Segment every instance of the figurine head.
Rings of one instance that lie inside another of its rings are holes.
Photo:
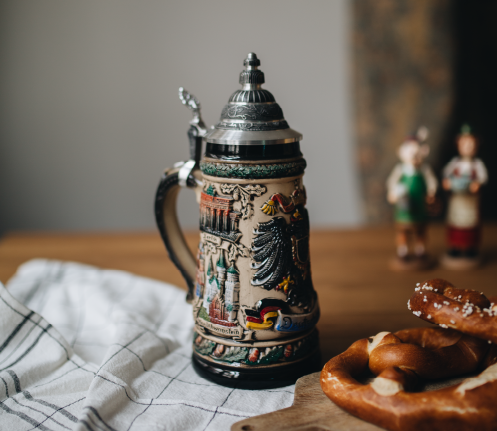
[[[456,139],[458,151],[461,157],[472,158],[476,155],[478,147],[478,141],[476,137],[472,134],[468,125],[464,125],[461,130],[461,132]]]
[[[420,143],[418,139],[414,136],[408,136],[398,149],[398,156],[401,161],[406,164],[412,165],[416,167],[420,166],[429,153],[429,149],[428,145]]]

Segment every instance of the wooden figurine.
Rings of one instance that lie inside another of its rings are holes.
[[[443,188],[450,192],[447,216],[447,234],[448,250],[442,261],[443,266],[449,269],[469,269],[480,265],[479,248],[481,231],[480,212],[480,190],[482,185],[486,183],[488,177],[486,168],[482,161],[475,157],[478,149],[478,139],[472,134],[469,125],[464,125],[456,139],[459,156],[452,159],[445,167],[443,173]]]
[[[426,236],[428,216],[426,205],[434,202],[438,184],[437,180],[432,170],[423,160],[429,155],[429,147],[424,143],[428,136],[428,130],[424,127],[420,127],[416,133],[408,136],[398,149],[398,156],[401,162],[396,165],[387,181],[387,200],[395,206],[395,213],[397,257],[391,263],[392,269],[401,270],[426,269],[433,263],[426,253]]]

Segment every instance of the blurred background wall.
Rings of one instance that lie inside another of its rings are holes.
[[[65,2],[58,0],[2,0],[0,8],[0,234],[13,229],[88,230],[154,229],[153,204],[155,189],[164,168],[188,157],[187,132],[190,113],[178,101],[177,88],[182,85],[200,99],[206,124],[215,124],[230,94],[239,87],[238,78],[247,52],[257,52],[266,76],[265,87],[275,95],[291,127],[303,133],[302,149],[308,162],[305,180],[312,226],[355,226],[362,223],[388,223],[393,213],[385,198],[385,180],[397,161],[396,150],[406,134],[423,124],[430,128],[431,163],[437,174],[456,153],[454,138],[463,123],[468,121],[481,140],[480,155],[490,171],[490,181],[483,191],[483,217],[497,219],[497,184],[492,173],[497,171],[497,149],[494,124],[497,117],[497,2],[490,0],[270,0],[253,0],[249,3],[226,0],[193,1],[185,0],[92,0]],[[196,227],[197,209],[191,191],[180,195],[181,219],[185,227]]]
[[[229,0],[190,1],[186,0],[155,1],[93,0],[66,2],[58,0],[3,0],[0,6],[0,233],[15,229],[62,230],[154,229],[153,202],[155,189],[163,169],[188,156],[187,128],[191,113],[178,101],[177,88],[183,86],[201,101],[204,119],[208,125],[215,123],[232,92],[239,88],[238,75],[248,52],[256,51],[266,76],[265,87],[274,94],[291,127],[303,133],[302,150],[308,162],[305,181],[308,191],[308,205],[313,226],[351,226],[362,222],[359,179],[353,146],[350,68],[350,1],[252,0],[248,3]],[[184,192],[179,205],[184,227],[196,227],[198,212],[192,192]]]

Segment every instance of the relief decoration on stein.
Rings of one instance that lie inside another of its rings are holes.
[[[255,272],[252,277],[251,284],[255,287],[283,292],[286,296],[286,301],[280,299],[268,298],[261,300],[252,308],[244,308],[247,328],[257,331],[269,329],[287,333],[305,331],[313,328],[319,318],[319,310],[310,275],[309,248],[309,225],[307,211],[304,207],[306,203],[306,194],[299,178],[295,182],[295,189],[289,197],[281,193],[275,193],[261,207],[262,212],[272,218],[266,222],[260,222],[255,230],[251,249],[252,253],[252,260],[251,267]],[[290,305],[302,308],[305,312],[301,314],[296,314],[290,310]],[[280,211],[284,214],[290,214],[289,224],[283,216],[273,217]]]
[[[254,232],[254,237],[251,249],[253,261],[251,268],[256,270],[252,277],[251,284],[269,290],[283,291],[287,296],[289,304],[309,309],[311,307],[313,287],[309,274],[310,270],[309,251],[309,223],[307,211],[304,207],[306,200],[305,189],[300,186],[300,182],[296,179],[296,187],[293,193],[287,197],[280,193],[273,194],[270,198],[261,208],[262,212],[272,217],[269,221],[259,223],[257,228]],[[291,214],[289,224],[283,216],[273,217],[281,210],[285,214]]]
[[[196,320],[201,327],[215,334],[237,340],[250,339],[250,331],[271,330],[288,333],[304,332],[313,328],[319,319],[319,310],[310,275],[309,250],[309,225],[307,211],[304,207],[307,195],[300,179],[296,179],[294,191],[288,197],[281,193],[275,193],[261,206],[261,211],[271,219],[266,222],[259,222],[254,234],[252,245],[250,250],[240,242],[239,220],[250,219],[254,213],[253,196],[261,197],[267,190],[265,186],[257,185],[220,184],[206,183],[200,197],[200,222],[201,236],[197,256],[196,301],[194,305]],[[255,288],[278,291],[284,294],[287,299],[266,298],[259,301],[252,307],[240,306],[240,274],[236,264],[238,258],[251,258],[250,267],[255,271],[251,278],[251,285]],[[241,351],[231,349],[229,354],[238,357]],[[291,306],[300,308],[305,312],[296,314]],[[238,320],[239,312],[244,319],[245,329]],[[239,202],[239,212],[233,209],[234,202]],[[285,217],[275,215],[281,212],[289,217],[289,224]],[[203,341],[202,346],[209,345],[209,341]],[[222,349],[222,343],[215,348]]]
[[[317,332],[315,331],[308,336],[294,342],[268,347],[257,347],[229,346],[213,341],[202,336],[202,335],[194,331],[194,340],[193,347],[197,353],[209,357],[215,361],[226,362],[231,364],[236,363],[246,365],[265,365],[274,364],[280,362],[292,362],[303,358],[314,350],[317,345]]]
[[[195,310],[196,320],[202,327],[220,335],[237,339],[242,338],[244,329],[238,322],[237,317],[239,307],[240,275],[235,263],[238,258],[249,258],[250,250],[239,242],[242,235],[239,229],[239,219],[249,219],[253,214],[253,205],[250,201],[255,196],[262,196],[266,191],[266,187],[258,185],[241,186],[236,184],[223,184],[219,186],[223,194],[218,193],[215,185],[211,183],[206,183],[200,197],[200,220],[201,240],[199,244],[197,257],[196,297]],[[232,206],[238,200],[241,204],[240,211],[235,211]],[[218,256],[215,265],[212,260],[212,256]]]

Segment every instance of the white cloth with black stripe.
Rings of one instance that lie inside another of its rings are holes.
[[[290,406],[293,400],[294,386],[271,390],[251,391],[222,387],[199,377],[192,368],[190,359],[193,324],[190,307],[184,300],[185,292],[173,286],[120,271],[102,270],[79,264],[34,259],[21,266],[6,288],[0,285],[0,430],[218,430],[228,430],[233,423],[245,418]]]

